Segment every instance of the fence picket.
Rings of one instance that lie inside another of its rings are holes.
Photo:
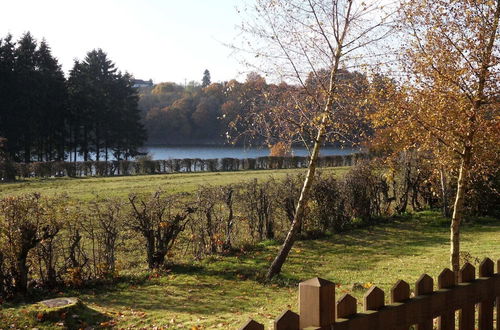
[[[277,330],[299,330],[299,315],[289,310],[285,310],[274,322],[274,329]]]
[[[348,294],[344,294],[337,304],[337,318],[348,318],[356,314],[357,312],[357,302],[355,298]]]
[[[479,303],[479,330],[493,330],[493,306],[494,300],[486,300]],[[479,277],[489,277],[493,276],[494,272],[494,264],[492,260],[486,257],[481,263],[479,267]],[[489,290],[493,290],[493,287]]]
[[[261,324],[253,320],[249,320],[246,324],[241,327],[240,330],[264,330],[264,325]]]
[[[475,307],[474,303],[467,303],[461,308],[459,315],[459,330],[474,330],[475,316]],[[474,281],[475,277],[475,268],[470,263],[466,263],[459,271],[459,283],[465,283]]]
[[[385,305],[384,298],[384,291],[379,288],[375,286],[372,286],[367,292],[364,297],[364,309],[365,311],[372,310],[377,310],[381,308]]]
[[[424,274],[417,280],[416,284],[415,295],[419,296],[433,293],[433,287],[434,281],[428,274]],[[433,330],[433,319],[432,314],[431,305],[426,305],[424,310],[421,311],[421,313],[428,316],[425,321],[418,324],[417,326],[417,330]]]
[[[449,269],[445,268],[438,277],[438,289],[448,289],[455,286],[455,276],[453,272]],[[449,311],[439,317],[438,324],[438,330],[455,330],[455,311]]]
[[[500,295],[498,295],[496,300],[497,310],[497,330],[500,330]],[[498,259],[497,262],[497,275],[499,275],[500,277],[500,259]]]
[[[400,279],[391,289],[391,303],[401,303],[410,298],[410,288],[408,283]],[[400,314],[395,314],[396,320],[395,319],[396,324],[403,324],[407,316],[402,313],[398,313]],[[394,329],[401,329],[408,330],[409,325],[402,325],[404,326],[399,326]]]
[[[500,330],[500,294],[496,299],[496,324],[497,322],[496,329],[499,330]],[[500,274],[500,259],[498,259],[497,264],[497,275]]]

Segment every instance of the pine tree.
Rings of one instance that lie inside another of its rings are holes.
[[[18,127],[14,126],[15,116],[14,104],[16,88],[15,87],[14,62],[15,62],[14,51],[15,46],[11,35],[7,35],[4,39],[0,39],[0,136],[3,136],[6,140],[11,140],[9,144],[10,148],[8,150],[12,157],[17,153],[18,148],[17,144],[18,140],[14,138]]]
[[[210,73],[208,69],[206,69],[203,74],[202,83],[202,88],[204,88],[210,85],[211,84],[211,80]]]
[[[26,32],[18,42],[18,47],[14,50],[15,60],[14,66],[15,82],[14,86],[16,87],[14,106],[15,112],[11,123],[14,129],[13,136],[18,142],[18,147],[20,150],[20,155],[25,162],[30,162],[32,159],[32,150],[35,138],[35,125],[38,118],[37,114],[38,102],[37,91],[39,84],[37,75],[35,74],[37,65],[36,42],[29,32]]]
[[[52,56],[50,48],[44,39],[42,40],[36,54],[37,56],[37,69],[39,82],[38,93],[39,100],[38,119],[36,122],[35,134],[37,141],[36,148],[39,160],[64,160],[64,154],[66,131],[65,123],[67,118],[65,78],[61,68],[56,59]]]
[[[107,54],[100,49],[89,52],[83,62],[76,61],[74,66],[70,73],[68,84],[72,117],[72,143],[74,150],[83,154],[84,160],[88,160],[90,153],[94,153],[97,160],[101,160],[101,154],[107,160],[112,152],[117,157],[123,156],[128,157],[137,153],[137,148],[144,143],[146,136],[140,120],[139,110],[137,105],[138,99],[136,92],[132,87],[131,78],[128,74],[123,75],[119,72],[112,61],[108,59]]]

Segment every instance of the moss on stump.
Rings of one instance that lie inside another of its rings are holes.
[[[34,317],[37,321],[56,321],[63,320],[73,312],[74,312],[84,305],[82,303],[78,298],[74,297],[66,297],[62,298],[58,298],[46,300],[41,301],[33,305],[31,309]]]

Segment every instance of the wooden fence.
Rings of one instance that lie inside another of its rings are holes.
[[[330,329],[334,330],[349,329],[363,330],[372,329],[388,330],[393,329],[408,329],[413,326],[419,330],[430,330],[435,329],[448,330],[455,329],[457,324],[459,330],[493,330],[496,323],[496,329],[500,330],[500,259],[497,263],[497,271],[495,275],[493,261],[487,258],[479,265],[479,278],[475,278],[475,268],[467,262],[460,271],[456,284],[454,272],[445,268],[438,277],[437,290],[434,290],[434,280],[427,274],[422,275],[416,283],[414,295],[410,295],[410,287],[407,282],[400,280],[392,288],[390,293],[391,303],[385,306],[385,292],[375,286],[370,288],[364,297],[364,311],[357,312],[357,299],[346,293],[335,304],[335,283],[319,278],[314,278],[299,284],[299,315],[291,311],[286,311],[274,321],[274,330],[317,329]],[[240,330],[263,330],[264,326],[250,319]],[[476,305],[479,309],[476,315]],[[494,316],[496,309],[496,322]]]

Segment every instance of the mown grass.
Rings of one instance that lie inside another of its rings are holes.
[[[252,179],[265,180],[271,176],[278,178],[291,174],[305,173],[305,169],[287,169],[283,170],[265,170],[198,173],[186,173],[155,175],[147,175],[112,177],[64,178],[30,179],[14,183],[0,183],[0,198],[6,196],[34,192],[39,192],[45,195],[66,194],[72,198],[83,200],[90,200],[97,194],[106,197],[125,197],[132,192],[139,194],[146,193],[161,189],[168,193],[190,192],[196,189],[200,184],[221,185],[233,184]],[[349,167],[321,168],[322,172],[340,175],[347,171]]]
[[[87,305],[90,311],[74,319],[87,323],[81,325],[113,325],[118,328],[143,328],[166,327],[183,329],[210,328],[236,329],[250,317],[270,327],[273,319],[287,308],[297,311],[297,283],[317,275],[337,283],[337,299],[344,293],[350,293],[360,299],[365,291],[361,286],[377,285],[387,292],[399,278],[408,281],[412,287],[422,273],[427,273],[435,278],[443,268],[448,266],[448,234],[447,221],[434,212],[422,212],[417,214],[396,218],[389,222],[316,240],[300,241],[294,247],[279,279],[271,283],[264,283],[261,279],[270,261],[280,246],[274,242],[263,242],[250,251],[246,251],[230,256],[216,256],[200,262],[180,264],[157,276],[136,276],[112,285],[97,287],[77,292],[68,290],[60,295],[78,295]],[[500,221],[496,219],[472,219],[473,222],[463,224],[462,251],[467,251],[470,256],[480,259],[487,256],[495,260],[500,259]],[[38,324],[26,317],[29,304],[4,304],[0,317],[0,327],[14,326],[57,327],[55,323]]]

